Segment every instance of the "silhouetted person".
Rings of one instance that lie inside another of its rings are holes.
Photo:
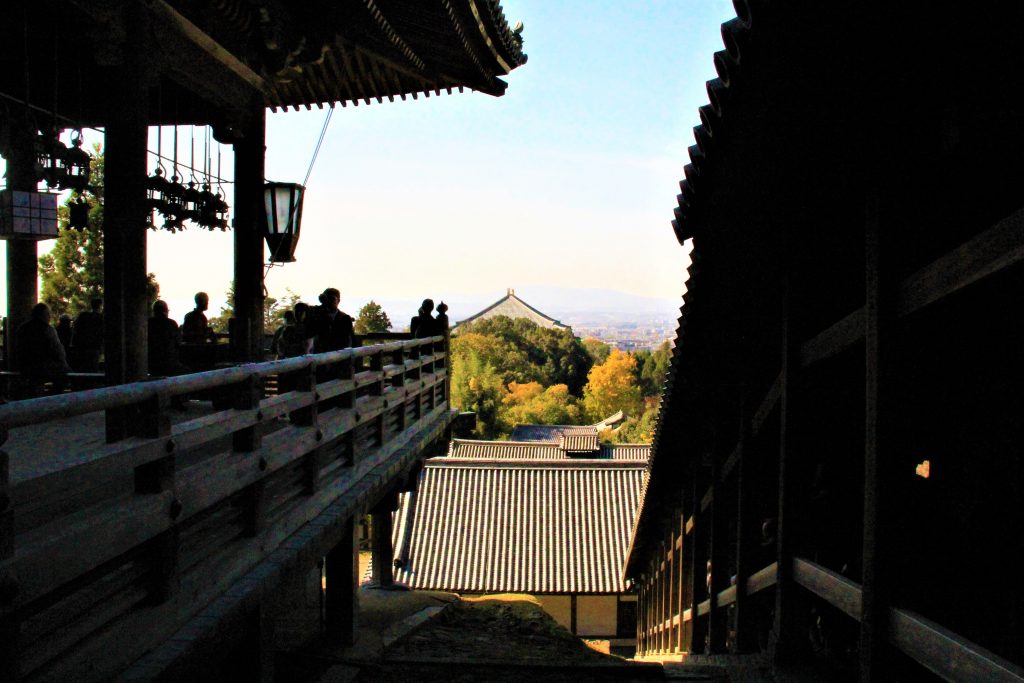
[[[185,315],[181,328],[182,339],[186,343],[194,343],[199,344],[208,342],[213,340],[213,332],[210,327],[205,313],[209,305],[209,296],[204,292],[199,292],[194,295],[195,308]]]
[[[75,320],[72,330],[70,359],[72,368],[80,372],[98,372],[100,357],[103,347],[103,318],[102,313],[103,299],[94,297],[90,302],[91,310],[80,313]]]
[[[181,335],[178,324],[170,318],[168,305],[163,300],[157,300],[152,307],[153,316],[148,320],[148,352],[149,374],[156,376],[166,376],[183,374],[189,372],[188,368],[181,363],[179,357],[179,349],[181,342]]]
[[[418,315],[412,318],[410,324],[410,332],[413,338],[424,338],[434,336],[439,333],[437,330],[437,321],[431,314],[434,308],[434,304],[432,300],[428,298],[423,301],[418,311]]]
[[[58,323],[55,328],[59,340],[65,351],[66,358],[69,355],[72,338],[72,326],[71,315],[64,313],[58,317]]]
[[[276,346],[277,358],[284,358],[301,356],[310,352],[312,341],[307,331],[309,324],[308,320],[310,307],[304,303],[300,302],[295,305],[293,310],[286,313],[286,323],[279,331]],[[288,314],[291,314],[291,319],[288,323]]]
[[[64,383],[63,378],[70,370],[64,349],[53,326],[49,325],[49,307],[44,303],[37,303],[32,309],[30,318],[17,329],[15,337],[15,361],[18,370],[28,377],[54,380],[56,390],[63,388]]]
[[[354,333],[352,318],[347,314],[339,310],[340,294],[336,288],[327,288],[320,296],[321,305],[312,310],[310,316],[308,334],[314,338],[313,352],[319,353],[352,347]]]

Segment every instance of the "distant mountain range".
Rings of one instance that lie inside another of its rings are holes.
[[[543,313],[568,324],[582,320],[598,320],[617,321],[662,318],[673,320],[678,317],[681,304],[681,295],[676,298],[661,298],[641,296],[615,290],[534,286],[514,287],[516,296]],[[452,323],[465,319],[505,297],[504,290],[490,295],[457,295],[443,299],[449,307],[448,315]],[[420,305],[420,300],[374,298],[388,314],[396,330],[406,327]],[[349,300],[353,302],[346,310],[354,317],[365,300],[354,294]]]

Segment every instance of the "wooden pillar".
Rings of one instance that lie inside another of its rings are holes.
[[[106,380],[108,384],[119,384],[144,379],[148,373],[147,334],[147,261],[146,190],[148,127],[147,114],[150,78],[145,56],[149,50],[143,43],[147,34],[142,8],[130,3],[125,6],[126,38],[123,61],[119,66],[113,89],[116,102],[105,130],[104,264],[104,343]],[[110,410],[107,415],[107,440],[115,441],[129,434],[124,410]]]
[[[642,580],[637,583],[637,618],[636,627],[637,655],[645,655],[644,638],[644,588]]]
[[[754,628],[754,621],[747,602],[746,584],[751,572],[760,569],[752,566],[753,544],[755,539],[750,512],[751,507],[749,499],[753,492],[752,481],[754,473],[746,450],[746,446],[749,434],[749,421],[746,416],[745,407],[741,405],[740,416],[741,422],[737,446],[736,483],[737,504],[736,509],[736,593],[734,613],[735,651],[739,653],[751,652],[756,649],[756,634]]]
[[[718,594],[729,586],[730,581],[728,561],[727,527],[725,520],[727,503],[726,484],[720,481],[720,470],[717,456],[713,461],[711,485],[712,498],[708,526],[711,566],[711,583],[708,597],[710,601],[709,626],[709,653],[725,653],[728,633],[728,622],[726,610],[718,605]]]
[[[359,578],[358,555],[358,518],[354,517],[345,522],[345,528],[342,540],[326,555],[325,576],[326,581],[325,602],[325,620],[328,633],[334,644],[348,645],[355,642],[358,619],[358,592]]]
[[[32,308],[38,301],[38,268],[37,245],[34,240],[8,239],[6,244],[8,337],[9,347],[6,351],[13,353],[15,333],[20,325],[29,319]],[[27,115],[11,116],[10,137],[2,151],[6,162],[6,183],[9,189],[21,191],[35,191],[38,185],[35,172],[34,143],[36,132]]]
[[[886,552],[886,522],[890,506],[892,454],[886,451],[891,443],[893,416],[890,403],[893,390],[893,349],[892,338],[896,285],[880,225],[879,198],[874,194],[868,197],[866,208],[865,235],[866,239],[865,428],[863,563],[863,583],[860,642],[860,677],[864,682],[885,680],[890,667],[887,661],[887,636],[893,559],[894,555]]]
[[[234,229],[234,310],[236,339],[232,340],[236,360],[250,362],[262,360],[263,348],[262,334],[263,326],[263,240],[262,236],[264,175],[265,171],[265,108],[261,97],[255,97],[250,107],[251,117],[242,127],[242,137],[234,143],[235,162]]]
[[[393,573],[393,565],[394,557],[392,539],[392,513],[397,509],[398,493],[389,493],[384,498],[371,512],[372,536],[371,540],[372,550],[372,581],[380,587],[384,588],[392,586],[394,582]]]
[[[676,610],[679,615],[679,626],[677,634],[676,650],[681,653],[686,651],[687,645],[685,638],[686,625],[682,617],[687,606],[687,584],[686,579],[688,562],[687,555],[689,545],[686,539],[686,528],[685,497],[679,513],[678,528],[680,546],[679,553],[679,563],[677,581],[677,599]]]
[[[691,633],[690,652],[700,654],[705,653],[708,620],[698,616],[698,606],[708,593],[706,581],[706,567],[708,552],[705,524],[700,508],[702,496],[698,474],[699,464],[692,468],[691,480],[693,484],[691,497],[693,526],[692,535],[692,570],[690,587]]]

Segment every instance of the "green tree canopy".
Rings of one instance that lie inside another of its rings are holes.
[[[570,393],[566,384],[558,384],[545,388],[536,382],[521,384],[513,382],[509,387],[503,399],[503,409],[501,415],[503,426],[509,433],[518,424],[576,424],[580,421],[582,412],[577,400]]]
[[[392,324],[387,314],[378,303],[371,300],[360,309],[354,324],[354,333],[362,335],[375,332],[386,332],[392,329]]]
[[[565,384],[573,396],[581,396],[586,379],[593,362],[580,340],[567,330],[544,328],[526,319],[497,316],[461,326],[457,339],[471,333],[494,338],[502,342],[494,349],[497,356],[489,359],[505,383],[537,381],[543,386]]]
[[[582,344],[590,357],[593,365],[598,365],[605,362],[612,348],[606,343],[592,337],[582,339]]]
[[[289,289],[285,289],[287,293],[283,300],[268,296],[263,298],[263,333],[272,335],[283,322],[284,312],[293,307],[300,297]],[[221,309],[218,315],[210,316],[208,320],[211,329],[220,334],[225,334],[229,332],[229,320],[234,317],[234,282],[231,282],[226,292],[226,303]]]
[[[643,350],[636,353],[637,363],[637,380],[644,396],[659,396],[662,391],[666,375],[671,358],[671,347],[668,341],[664,342],[652,351]]]
[[[500,433],[499,416],[505,391],[501,378],[492,366],[484,362],[472,348],[464,348],[457,353],[453,351],[453,368],[451,382],[451,397],[453,406],[457,409],[476,413],[477,423],[474,432],[477,437],[484,439],[495,439]]]

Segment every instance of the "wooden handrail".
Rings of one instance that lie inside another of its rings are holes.
[[[1024,668],[1000,657],[929,620],[908,610],[896,608],[889,611],[889,642],[925,667],[948,680],[966,683],[981,681],[1021,683],[1024,679]],[[845,613],[860,621],[861,586],[853,581],[804,558],[794,558],[793,577],[795,581]]]
[[[451,418],[447,393],[448,365],[443,336],[395,341],[374,345],[0,405],[0,446],[32,435],[16,429],[127,405],[153,426],[114,443],[91,443],[78,451],[18,469],[15,457],[0,451],[0,615],[0,619],[27,620],[48,609],[53,595],[75,595],[76,610],[46,613],[42,621],[57,629],[56,644],[68,639],[108,638],[96,625],[110,619],[119,602],[93,602],[95,576],[145,576],[145,581],[125,586],[118,598],[131,605],[147,604],[174,616],[166,621],[132,607],[130,619],[148,623],[138,647],[152,647],[165,631],[261,559],[259,554],[298,529],[345,491],[382,491],[412,463],[407,444],[421,432],[435,439]],[[171,396],[220,388],[232,407],[171,424],[163,412]],[[63,657],[59,646],[44,639],[28,640],[23,667]],[[277,395],[261,396],[259,378],[292,374],[295,387]],[[317,368],[346,362],[339,378],[316,382]],[[361,370],[357,359],[371,358],[368,370]],[[133,656],[129,648],[117,656]]]
[[[442,336],[394,342],[366,347],[352,348],[279,360],[247,364],[240,366],[127,384],[12,402],[0,405],[0,426],[9,429],[97,411],[134,405],[160,394],[175,395],[191,393],[232,385],[254,376],[261,377],[332,365],[343,361],[429,345],[443,341]]]

